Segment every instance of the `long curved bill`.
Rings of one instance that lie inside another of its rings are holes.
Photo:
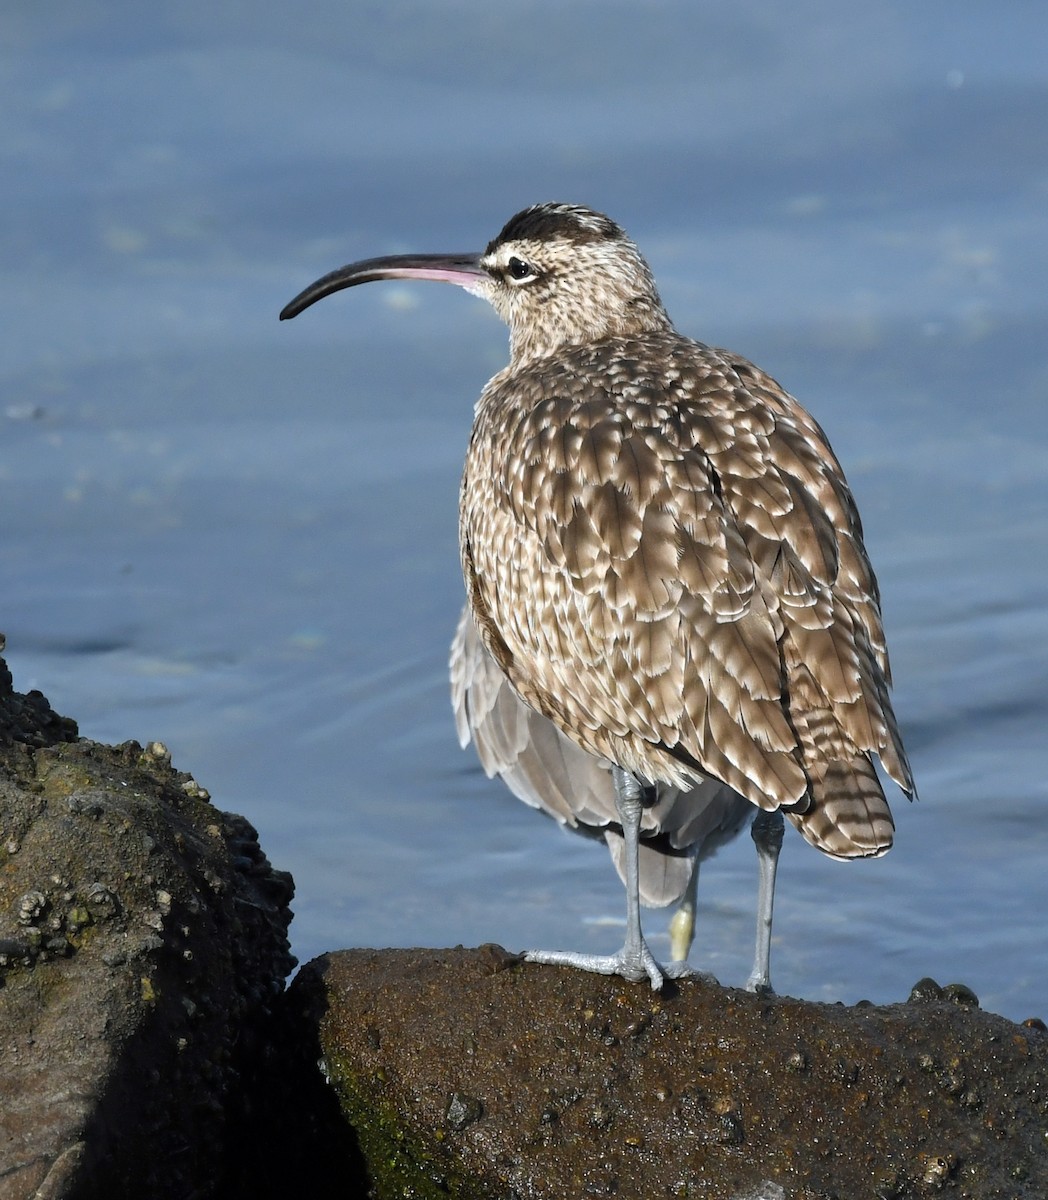
[[[386,279],[404,279],[427,280],[454,284],[476,293],[490,276],[480,267],[480,254],[419,254],[376,257],[349,264],[331,272],[310,285],[286,305],[280,313],[280,320],[291,319],[318,301],[338,291],[361,284]]]

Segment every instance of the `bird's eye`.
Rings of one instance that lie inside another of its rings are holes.
[[[537,272],[531,264],[515,256],[509,259],[507,266],[509,278],[515,282],[527,282],[537,277]]]

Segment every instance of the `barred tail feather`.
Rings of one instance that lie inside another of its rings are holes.
[[[850,762],[830,761],[812,783],[810,803],[805,811],[787,811],[788,818],[809,843],[832,857],[843,859],[882,856],[893,844],[894,823],[873,763],[868,756],[862,755]]]

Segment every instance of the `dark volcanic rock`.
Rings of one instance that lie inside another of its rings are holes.
[[[287,939],[292,879],[271,867],[245,819],[218,811],[191,777],[174,770],[162,745],[106,747],[76,738],[76,725],[54,713],[39,692],[18,697],[0,659],[0,1200],[28,1197],[187,1197],[212,1195],[223,1172],[228,1130],[250,1124],[244,1080],[266,1053],[270,1018],[292,964]]]
[[[349,951],[326,956],[305,967],[290,991],[301,1007],[318,1012],[324,1063],[349,1120],[356,1128],[380,1197],[701,1197],[705,1200],[865,1200],[934,1196],[1041,1200],[1048,1195],[1048,1034],[977,1010],[963,988],[953,1002],[926,980],[916,1001],[885,1007],[824,1005],[685,982],[659,996],[640,986],[569,970],[523,964],[495,946],[475,951]]]
[[[26,694],[14,692],[12,677],[4,660],[0,657],[0,747],[17,741],[32,746],[45,746],[76,740],[78,732],[76,722],[54,712],[46,699],[39,691],[33,690]],[[0,652],[5,648],[5,637],[0,633]]]

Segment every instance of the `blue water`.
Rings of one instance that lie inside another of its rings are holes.
[[[38,687],[91,738],[162,740],[223,807],[249,816],[273,861],[297,879],[294,949],[303,958],[340,946],[477,943],[613,949],[621,936],[622,889],[601,846],[568,836],[486,780],[455,743],[444,660],[462,597],[456,546],[457,483],[476,393],[507,356],[505,330],[483,304],[447,287],[383,285],[340,296],[282,327],[278,309],[312,278],[355,257],[403,251],[481,248],[515,210],[544,198],[591,203],[623,223],[651,259],[667,306],[684,332],[749,355],[797,394],[826,427],[856,492],[884,594],[899,713],[921,792],[918,805],[897,798],[897,847],[880,862],[837,865],[789,835],[780,872],[773,974],[778,990],[817,999],[901,1000],[921,975],[969,983],[988,1007],[1016,1018],[1047,1014],[1048,789],[1048,30],[1039,5],[949,0],[905,2],[491,3],[141,4],[62,1],[0,14],[0,622],[18,688]],[[756,877],[746,836],[704,867],[694,962],[737,984],[748,974]],[[646,919],[663,951],[663,915]]]

